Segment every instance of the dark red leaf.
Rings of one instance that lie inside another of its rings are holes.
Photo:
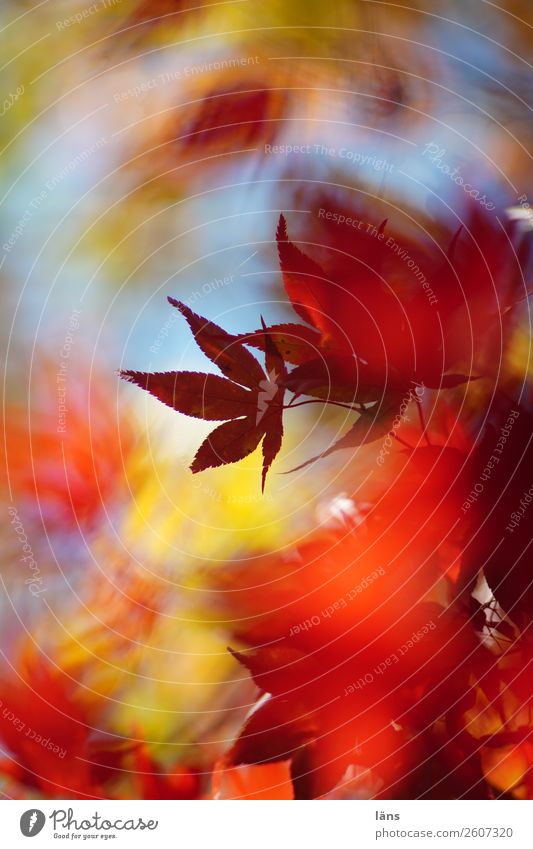
[[[185,304],[169,296],[168,302],[177,308],[186,319],[193,334],[196,342],[205,355],[214,362],[224,375],[236,382],[254,389],[264,376],[262,368],[256,359],[244,346],[238,337],[230,334],[214,323],[196,314]]]
[[[276,344],[270,335],[262,317],[261,322],[265,340],[265,369],[270,378],[272,374],[276,375],[276,380],[281,377],[280,384],[281,384],[285,375],[285,367],[284,360],[278,349]]]
[[[229,463],[237,462],[252,453],[257,447],[265,431],[262,427],[255,425],[253,419],[245,418],[226,422],[218,427],[207,437],[198,450],[190,469],[195,473],[210,467],[216,467]]]
[[[357,447],[369,443],[386,436],[391,430],[394,419],[398,415],[402,401],[402,394],[393,392],[380,403],[374,405],[360,414],[358,419],[347,433],[321,454],[315,456],[289,471],[293,472],[299,470],[342,449]]]
[[[297,365],[316,358],[321,337],[318,332],[304,325],[293,323],[286,323],[268,326],[267,331],[285,361],[292,364]],[[262,328],[253,332],[240,335],[239,339],[247,344],[265,352],[265,335]]]
[[[448,388],[453,388],[463,383],[479,379],[478,376],[458,374],[443,374],[433,385],[428,382],[426,384],[428,388],[437,388],[441,389]]]
[[[281,448],[283,437],[283,428],[281,415],[279,415],[277,426],[269,429],[265,435],[262,447],[263,457],[262,480],[262,491],[264,491],[267,474],[274,460]]]
[[[280,215],[276,236],[281,269],[286,290],[294,309],[304,320],[324,333],[328,333],[330,329],[328,300],[324,293],[324,288],[331,284],[322,268],[293,245],[288,238],[284,216]]]
[[[340,780],[353,759],[353,752],[346,748],[345,734],[335,732],[326,734],[321,727],[321,734],[317,740],[299,749],[294,755],[291,765],[291,778],[293,783],[295,799],[312,799],[319,798],[329,793]]]
[[[265,342],[265,366],[269,381],[264,381],[259,385],[266,390],[265,395],[273,395],[269,402],[264,418],[263,425],[265,429],[265,436],[262,447],[263,455],[262,484],[262,491],[264,491],[266,476],[271,465],[281,447],[283,436],[283,400],[285,390],[284,386],[287,374],[284,361],[275,343],[270,336],[264,322],[261,317]],[[258,395],[258,403],[262,396]]]
[[[271,697],[257,707],[246,721],[240,734],[227,756],[228,762],[232,765],[265,763],[286,760],[302,746],[312,740],[317,730],[313,715],[282,699]]]
[[[405,380],[391,371],[386,387],[380,376],[373,373],[371,368],[353,357],[343,357],[326,354],[323,358],[307,361],[293,369],[286,379],[286,388],[297,395],[307,395],[331,401],[363,404],[378,401],[385,389],[404,389],[407,393],[407,384]]]
[[[240,386],[230,381],[215,375],[192,372],[172,372],[150,373],[131,371],[121,371],[120,376],[144,389],[170,407],[186,415],[209,420],[217,420],[234,419],[251,414],[256,406],[256,395]]]
[[[496,623],[495,627],[499,634],[501,634],[506,640],[512,641],[516,638],[516,634],[515,630],[511,624],[507,620],[503,620]]]
[[[236,660],[244,666],[251,674],[254,682],[260,691],[279,695],[283,695],[295,686],[296,678],[300,681],[305,679],[311,672],[310,666],[306,661],[307,656],[299,649],[294,648],[283,642],[278,644],[244,652],[239,652],[229,648],[230,652]]]

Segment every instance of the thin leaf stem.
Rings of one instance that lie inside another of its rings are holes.
[[[418,413],[419,418],[422,430],[422,435],[425,439],[428,446],[431,446],[432,444],[427,433],[427,426],[424,415],[421,402],[419,397],[415,395],[415,399],[417,407]]]
[[[302,406],[310,404],[328,404],[348,409],[352,411],[361,413],[363,409],[359,406],[355,406],[347,404],[326,399],[312,399],[296,403],[291,403],[284,405],[283,409],[291,409]]]
[[[413,446],[408,443],[400,437],[399,437],[395,431],[390,431],[390,435],[398,441],[398,442],[411,451],[414,451]]]

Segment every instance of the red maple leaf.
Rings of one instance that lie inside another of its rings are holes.
[[[285,218],[281,214],[276,235],[280,263],[285,289],[296,313],[315,330],[316,350],[305,358],[309,369],[311,360],[320,374],[333,363],[339,385],[354,385],[354,359],[366,373],[364,382],[380,394],[384,388],[403,388],[418,382],[436,388],[450,387],[469,380],[466,375],[446,375],[449,366],[443,351],[439,356],[433,325],[428,339],[428,321],[434,317],[427,307],[425,296],[419,292],[414,296],[394,291],[387,279],[393,273],[388,268],[390,249],[384,246],[386,220],[373,229],[374,235],[356,232],[354,247],[328,271],[292,244],[288,236]],[[401,267],[393,270],[398,277],[405,270]]]
[[[127,370],[120,371],[120,376],[146,390],[165,404],[186,415],[208,420],[223,421],[206,439],[199,448],[191,465],[192,473],[238,461],[252,453],[262,441],[263,460],[262,485],[264,490],[266,475],[281,446],[283,434],[282,420],[286,373],[284,361],[263,323],[265,338],[265,371],[237,337],[228,333],[212,322],[196,314],[186,305],[170,297],[169,302],[178,309],[186,319],[200,348],[225,376],[184,371],[150,373]]]

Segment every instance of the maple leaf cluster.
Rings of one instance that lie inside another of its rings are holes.
[[[191,467],[193,471],[237,461],[263,443],[263,481],[283,442],[283,414],[298,402],[340,405],[358,416],[347,433],[318,456],[395,436],[397,462],[357,524],[319,532],[287,555],[266,555],[221,571],[213,582],[222,593],[230,630],[243,649],[231,651],[257,684],[260,698],[217,770],[216,791],[221,798],[342,798],[343,793],[381,798],[523,798],[532,795],[531,686],[527,683],[533,657],[530,630],[532,604],[528,524],[524,509],[509,510],[530,487],[532,417],[530,392],[511,379],[499,387],[498,373],[525,288],[511,233],[495,226],[484,213],[471,209],[465,226],[449,237],[445,250],[411,242],[403,255],[387,246],[388,221],[349,234],[330,228],[328,260],[320,263],[311,256],[319,241],[310,228],[306,252],[289,240],[285,219],[281,215],[276,234],[281,271],[288,298],[300,321],[261,327],[251,333],[230,334],[171,299],[186,318],[199,346],[225,377],[177,372],[154,374],[126,371],[121,374],[176,410],[205,419],[226,419],[202,444]],[[411,441],[399,438],[392,426],[406,400],[419,405],[420,431],[410,426]],[[452,391],[464,391],[473,380],[491,390],[479,390],[479,410],[464,413]],[[436,425],[425,425],[417,389],[435,393]],[[417,269],[425,269],[434,302],[405,264],[405,254]],[[249,350],[250,346],[265,357],[264,370]]]
[[[0,772],[12,795],[88,798],[532,798],[533,751],[531,732],[532,597],[530,529],[533,411],[531,386],[507,370],[505,357],[525,291],[512,236],[473,210],[463,230],[442,239],[445,251],[404,239],[404,250],[425,273],[438,304],[433,306],[401,255],[387,247],[388,221],[351,234],[317,218],[296,247],[281,216],[276,238],[282,277],[296,320],[232,334],[173,299],[200,348],[220,373],[126,371],[121,374],[178,412],[217,424],[192,461],[192,472],[237,461],[262,446],[262,485],[283,443],[284,414],[299,403],[340,405],[356,419],[346,434],[319,455],[374,442],[378,483],[366,492],[352,458],[347,520],[312,532],[304,542],[281,553],[258,552],[220,565],[213,576],[215,620],[226,622],[233,659],[240,664],[244,693],[251,675],[259,695],[230,748],[176,757],[173,743],[164,758],[146,741],[150,735],[135,724],[123,739],[110,731],[108,695],[89,683],[89,664],[69,649],[68,660],[37,651],[30,637],[12,651],[13,673],[0,675],[0,735],[6,754],[0,758]],[[71,397],[75,425],[62,446],[71,474],[66,481],[49,461],[59,449],[46,430],[47,417],[31,443],[20,415],[12,415],[6,436],[17,493],[37,491],[47,524],[57,533],[78,523],[96,529],[101,494],[118,494],[119,457],[108,450],[113,430],[103,414],[95,432],[87,433],[82,402]],[[135,575],[127,558],[119,572],[123,593],[96,582],[87,599],[88,609],[103,609],[101,624],[114,640],[91,628],[96,653],[106,646],[106,661],[132,655],[130,641],[150,634],[164,603],[152,583]],[[35,479],[29,477],[20,457],[32,446],[37,450]],[[395,426],[406,402],[421,414]],[[135,444],[130,415],[123,446]],[[96,408],[104,410],[105,386],[96,395]],[[94,469],[87,443],[99,448]],[[426,406],[432,417],[425,423],[418,390]],[[389,454],[382,451],[393,426]]]
[[[335,404],[357,413],[358,419],[343,437],[320,454],[322,458],[338,450],[366,444],[387,435],[405,400],[415,399],[417,386],[437,390],[455,387],[479,376],[473,372],[472,347],[499,318],[499,296],[510,298],[512,306],[519,298],[520,275],[515,267],[511,276],[506,265],[512,257],[511,244],[473,210],[467,237],[459,230],[451,241],[445,262],[440,252],[425,253],[415,245],[408,252],[431,272],[432,292],[440,307],[434,310],[420,284],[409,273],[402,258],[384,243],[387,221],[352,236],[348,253],[346,244],[333,248],[338,262],[326,270],[289,240],[284,216],[280,216],[276,237],[284,286],[293,309],[304,324],[292,322],[263,327],[249,333],[231,334],[207,319],[196,315],[187,305],[169,296],[169,302],[183,314],[200,349],[219,369],[225,377],[184,371],[156,373],[122,370],[121,377],[140,386],[167,405],[184,414],[207,420],[225,421],[201,445],[190,468],[194,472],[242,460],[262,443],[263,459],[262,483],[283,442],[283,411],[290,409],[301,395],[310,399],[301,403]],[[504,272],[511,278],[504,291],[494,294],[493,274],[503,278]],[[249,346],[265,354],[264,370],[250,350]],[[459,363],[471,366],[467,373],[452,370]],[[396,289],[387,279],[402,281]],[[288,392],[292,397],[288,404],[283,403]]]

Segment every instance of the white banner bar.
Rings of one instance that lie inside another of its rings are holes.
[[[322,849],[367,849],[374,846],[413,849],[436,849],[448,847],[501,847],[505,849],[533,849],[532,803],[516,801],[403,801],[381,803],[358,800],[300,802],[212,801],[37,801],[34,808],[27,801],[4,801],[0,807],[1,845],[7,849],[32,846],[36,849],[67,844],[126,847],[185,847],[189,849]]]

